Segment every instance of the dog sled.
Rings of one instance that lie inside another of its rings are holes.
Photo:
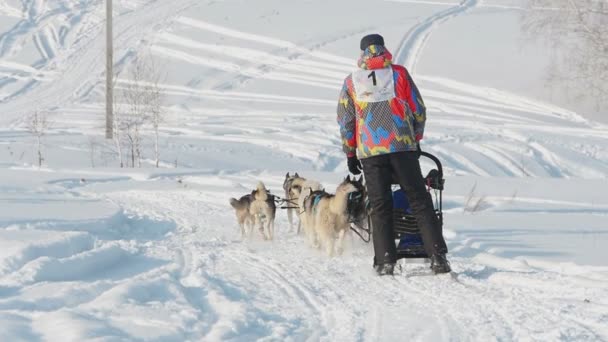
[[[429,258],[430,256],[426,253],[417,221],[413,215],[404,191],[400,187],[394,179],[392,188],[393,206],[393,219],[394,237],[397,248],[397,259],[414,258]],[[445,181],[443,177],[443,171],[441,162],[433,155],[427,152],[421,152],[421,157],[425,157],[435,163],[435,168],[431,169],[424,178],[429,194],[433,200],[435,212],[439,221],[441,232],[443,227],[442,196]],[[367,228],[357,227],[350,227],[364,242],[370,242],[373,228],[371,218],[369,214],[369,202],[365,199],[367,203]],[[366,239],[358,230],[364,231],[368,235]]]

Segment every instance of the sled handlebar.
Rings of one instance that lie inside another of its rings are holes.
[[[439,159],[430,153],[422,151],[421,150],[420,155],[430,159],[436,164],[440,179],[443,179],[443,170],[442,165]]]

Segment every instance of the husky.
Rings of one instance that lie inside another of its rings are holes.
[[[299,200],[303,189],[310,189],[314,191],[322,190],[323,188],[319,182],[312,180],[308,180],[299,176],[297,172],[294,175],[286,174],[283,186],[285,193],[285,199],[287,200],[289,208],[287,210],[288,220],[290,227],[292,232],[294,227],[293,218],[294,211],[298,217],[300,214],[296,205],[300,207]],[[300,234],[302,223],[302,218],[300,217],[297,228],[297,234]]]
[[[275,199],[266,188],[262,182],[259,182],[256,189],[251,193],[253,200],[250,207],[250,214],[253,215],[255,226],[257,226],[265,239],[273,240],[274,236],[274,223],[276,215],[276,208]]]
[[[363,195],[364,188],[361,179],[351,179],[349,175],[337,188],[335,194],[331,194],[321,190],[314,191],[310,189],[305,188],[302,192],[299,202],[301,206],[301,215],[303,227],[312,246],[319,248],[324,248],[328,256],[333,256],[335,252],[336,238],[337,240],[337,253],[342,255],[344,248],[344,236],[348,233],[351,224],[363,219],[365,214],[364,193]]]
[[[241,238],[245,238],[251,231],[253,227],[254,221],[254,216],[250,214],[251,203],[253,199],[251,194],[247,194],[238,199],[232,198],[229,200],[230,204],[235,210],[237,221],[240,227],[241,231]]]
[[[259,182],[256,189],[250,194],[244,195],[239,199],[231,198],[229,202],[235,210],[237,221],[241,229],[241,235],[243,239],[250,234],[254,227],[258,228],[264,239],[268,239],[272,240],[274,236],[274,222],[276,214],[276,206],[274,200],[274,196],[270,194],[262,182]]]
[[[287,213],[290,231],[293,231],[294,227],[293,219],[293,215],[298,209],[294,207],[298,201],[299,195],[302,189],[301,186],[305,179],[299,176],[297,172],[293,175],[288,172],[285,177],[283,187],[285,194],[285,199],[288,205]],[[299,221],[297,230],[299,234],[301,224]]]

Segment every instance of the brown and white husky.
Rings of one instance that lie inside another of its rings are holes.
[[[300,210],[298,209],[300,196],[304,188],[305,189],[310,189],[314,191],[322,190],[323,188],[319,182],[300,177],[297,172],[294,175],[286,174],[283,186],[285,193],[285,198],[287,201],[288,206],[287,213],[290,230],[293,231],[294,221],[294,212],[296,216],[300,216]],[[297,226],[297,233],[300,234],[302,224],[302,220],[301,216]]]
[[[276,205],[274,201],[274,196],[270,194],[262,182],[259,182],[256,189],[250,194],[242,196],[240,199],[230,198],[230,204],[235,210],[238,223],[241,229],[241,234],[243,238],[249,235],[254,228],[258,228],[264,239],[268,239],[272,240],[274,237],[274,223],[276,215]]]
[[[335,194],[330,194],[324,191],[314,191],[310,189],[303,189],[299,202],[301,214],[302,224],[310,243],[317,248],[324,248],[328,256],[333,256],[335,253],[342,254],[344,247],[344,237],[349,231],[351,222],[358,219],[362,214],[365,209],[362,204],[363,190],[361,179],[351,179],[349,175],[343,182],[338,185]],[[352,207],[353,203],[357,208]],[[357,200],[355,204],[355,197]]]

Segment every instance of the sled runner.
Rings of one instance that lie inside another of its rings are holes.
[[[393,181],[392,191],[393,203],[393,222],[394,236],[397,247],[397,259],[410,258],[430,258],[425,250],[417,220],[413,215],[405,193],[395,181]],[[434,162],[436,167],[429,171],[424,179],[427,186],[429,196],[433,199],[435,211],[442,229],[443,225],[442,202],[442,195],[445,181],[443,177],[443,171],[441,162],[433,155],[427,152],[421,152],[421,156],[429,159]],[[367,221],[369,229],[357,228],[363,230],[369,235],[366,240],[356,229],[352,229],[365,241],[369,243],[373,226],[369,214],[369,202],[368,204],[368,216]]]

